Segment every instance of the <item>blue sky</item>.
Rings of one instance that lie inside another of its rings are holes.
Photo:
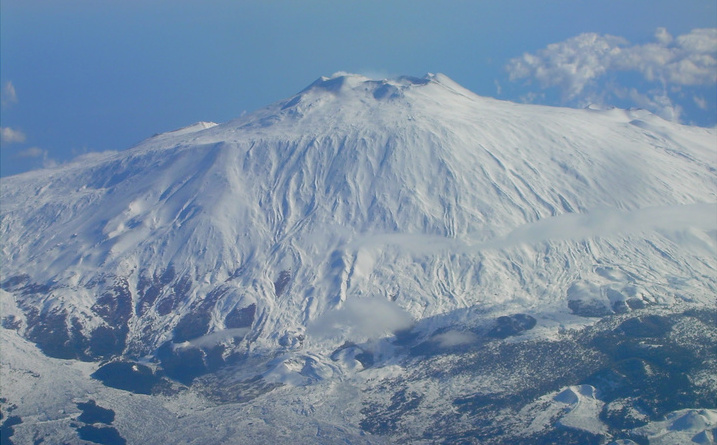
[[[515,101],[579,107],[591,104],[646,108],[662,116],[688,124],[714,126],[717,122],[717,3],[712,0],[587,1],[573,0],[533,1],[522,0],[480,1],[361,1],[123,0],[2,0],[0,7],[0,85],[2,89],[0,176],[63,163],[88,151],[123,150],[152,135],[201,121],[224,122],[296,93],[318,77],[343,70],[378,77],[442,72],[477,94]]]

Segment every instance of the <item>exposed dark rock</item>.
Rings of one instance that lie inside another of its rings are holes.
[[[221,297],[225,295],[230,291],[230,287],[218,286],[207,294],[203,299],[199,300],[198,304],[193,305],[198,308],[207,311],[211,311]]]
[[[225,325],[227,329],[242,328],[249,328],[253,323],[256,310],[256,304],[253,303],[243,309],[235,308],[227,314],[225,321]]]
[[[334,350],[330,356],[330,358],[334,361],[340,360],[339,359],[339,354],[344,350],[357,347],[357,345],[353,342],[349,341],[345,341],[344,343],[335,350]]]
[[[623,314],[629,312],[631,309],[626,300],[617,300],[611,304],[611,307],[614,313],[619,314]]]
[[[597,435],[587,431],[581,430],[559,427],[550,430],[541,432],[525,438],[510,441],[511,444],[522,445],[542,445],[565,444],[600,445],[607,443],[607,438],[602,435]]]
[[[588,300],[572,299],[568,301],[568,308],[576,315],[587,317],[603,317],[612,314],[612,310],[603,303],[603,302],[595,300]]]
[[[15,330],[19,329],[21,325],[21,320],[14,315],[12,314],[2,318],[2,327],[6,329]]]
[[[169,265],[159,278],[158,280],[161,285],[165,286],[171,283],[174,279],[176,275],[176,273],[175,269],[173,265]]]
[[[18,275],[11,277],[0,283],[0,288],[7,291],[14,291],[18,290],[22,288],[30,282],[30,276],[26,274],[21,274],[23,275]]]
[[[411,344],[419,337],[420,333],[412,330],[414,328],[409,328],[394,332],[395,340],[394,338],[394,343],[399,346],[407,346]]]
[[[374,353],[366,351],[358,346],[354,342],[346,341],[345,343],[332,352],[331,356],[330,356],[333,361],[338,361],[344,353],[353,354],[353,358],[361,363],[364,368],[372,367],[375,362]]]
[[[275,294],[280,297],[290,282],[292,277],[291,272],[287,270],[284,270],[280,272],[278,279],[274,282]]]
[[[522,332],[532,329],[537,323],[536,319],[528,314],[518,314],[498,317],[496,321],[496,325],[488,332],[488,336],[502,339],[519,334]]]
[[[162,290],[161,285],[155,284],[155,282],[144,275],[140,275],[137,286],[138,298],[136,306],[136,311],[138,316],[142,316],[154,305]]]
[[[132,314],[132,295],[130,291],[128,281],[124,278],[118,278],[111,290],[104,293],[96,302],[92,307],[93,311],[112,327],[119,327],[127,324]]]
[[[165,316],[172,312],[177,306],[178,302],[176,296],[174,294],[163,297],[155,307],[156,312],[161,316]]]
[[[630,309],[634,310],[639,309],[643,309],[647,306],[644,300],[637,298],[631,298],[627,300],[626,299],[626,303]]]
[[[361,363],[363,367],[364,368],[368,368],[372,366],[375,362],[373,353],[368,352],[364,351],[361,351],[355,355],[355,359]]]
[[[19,292],[24,295],[42,294],[46,294],[50,292],[51,288],[50,284],[40,284],[31,282],[30,276],[26,274],[23,274],[11,277],[1,283],[0,284],[0,288],[7,291],[14,292]]]
[[[164,316],[175,310],[179,302],[185,300],[191,288],[192,280],[187,275],[177,279],[175,267],[171,265],[160,274],[148,277],[145,273],[140,275],[137,286],[138,299],[135,310],[139,316],[143,315],[153,307],[159,315]]]

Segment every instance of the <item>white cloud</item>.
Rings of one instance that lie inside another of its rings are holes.
[[[431,339],[436,342],[437,342],[439,347],[446,348],[465,345],[474,344],[478,341],[478,336],[472,332],[466,331],[461,331],[451,330],[436,335]]]
[[[707,102],[705,98],[700,96],[693,96],[693,99],[695,103],[700,109],[705,110],[707,109]]]
[[[532,78],[538,81],[543,88],[557,86],[562,89],[565,99],[569,100],[574,98],[583,91],[592,80],[605,74],[611,65],[610,61],[619,54],[621,46],[627,43],[623,38],[608,35],[602,36],[595,33],[585,33],[569,39],[563,42],[551,44],[534,55],[526,53],[521,57],[512,59],[507,66],[511,80],[526,78]]]
[[[536,80],[542,89],[556,87],[562,94],[563,103],[584,106],[593,99],[611,96],[634,99],[636,104],[673,120],[678,120],[681,110],[666,93],[669,89],[710,85],[717,83],[717,28],[703,29],[694,29],[690,33],[673,38],[665,28],[658,28],[654,34],[655,42],[639,45],[632,45],[622,37],[592,33],[585,33],[561,42],[551,44],[533,54],[527,54],[510,60],[506,67],[511,81],[523,79],[529,81]],[[615,75],[621,72],[639,73],[643,79],[653,84],[645,91],[637,91],[625,94],[626,87],[615,84]]]
[[[360,298],[348,300],[341,308],[325,313],[309,325],[308,334],[320,337],[331,337],[340,336],[354,340],[375,339],[388,335],[392,332],[410,327],[413,323],[411,316],[397,305],[389,300],[378,298]]]
[[[663,27],[661,27],[656,30],[655,35],[656,40],[660,43],[664,45],[669,45],[673,40],[673,38],[671,34]]]
[[[14,154],[13,158],[18,159],[39,159],[43,168],[51,168],[57,166],[58,162],[51,158],[50,158],[48,150],[34,146],[20,151]]]
[[[466,253],[470,254],[487,250],[511,248],[522,245],[533,245],[545,242],[579,240],[620,235],[639,234],[649,231],[658,231],[663,235],[681,243],[674,237],[694,229],[701,231],[714,231],[716,227],[717,203],[701,203],[696,204],[643,208],[632,211],[624,211],[608,208],[597,208],[585,213],[569,213],[546,218],[518,227],[503,237],[483,242],[468,238],[461,239],[421,234],[401,234],[397,233],[374,235],[366,235],[350,243],[348,248],[355,249],[362,248],[369,249],[387,245],[399,246],[417,255],[433,255],[439,252]]]
[[[32,147],[22,150],[15,154],[14,158],[38,158],[43,157],[47,155],[47,151],[42,149],[38,147]]]
[[[644,93],[640,92],[635,88],[625,88],[613,86],[611,91],[616,97],[630,101],[634,106],[645,109],[650,110],[664,119],[672,121],[679,121],[684,109],[679,105],[674,103],[664,89],[654,89]]]
[[[22,131],[14,129],[10,127],[0,127],[0,137],[2,142],[7,144],[24,142],[26,140],[26,136]]]
[[[2,106],[5,107],[9,106],[18,102],[18,97],[14,86],[11,81],[7,81],[3,86],[1,96]]]

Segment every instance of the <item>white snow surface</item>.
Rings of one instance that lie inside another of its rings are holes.
[[[717,439],[715,435],[717,428],[717,410],[709,409],[684,409],[669,413],[663,421],[652,422],[645,426],[636,429],[636,432],[648,438],[650,445],[663,445],[683,443],[693,443],[703,445],[709,445],[714,444]]]
[[[141,273],[159,275],[170,266],[193,282],[187,299],[169,316],[148,315],[130,320],[130,339],[151,323],[156,332],[168,332],[190,306],[219,285],[231,288],[218,302],[211,331],[223,331],[223,312],[257,303],[256,348],[274,348],[280,337],[304,332],[315,320],[352,319],[384,300],[391,306],[381,324],[382,331],[405,326],[405,314],[417,320],[479,305],[492,312],[567,312],[568,292],[608,305],[617,299],[638,298],[665,305],[685,300],[713,305],[717,284],[717,183],[716,130],[677,125],[640,110],[579,110],[516,104],[477,96],[441,74],[382,81],[341,73],[319,79],[297,95],[225,124],[200,123],[151,138],[126,151],[98,155],[59,167],[3,178],[1,186],[0,260],[4,278],[27,273],[35,283],[52,283],[54,290],[35,303],[37,307],[65,307],[89,329],[98,322],[90,309],[102,291],[102,277],[125,277],[134,289]],[[309,341],[317,351],[330,349],[347,339],[358,341],[375,336],[363,329],[335,330]],[[292,276],[282,295],[277,295],[273,283],[283,270]]]

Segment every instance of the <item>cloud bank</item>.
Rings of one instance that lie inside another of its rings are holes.
[[[308,327],[307,334],[319,337],[330,337],[341,336],[357,341],[367,339],[376,339],[390,334],[395,331],[408,328],[413,324],[413,320],[409,314],[394,303],[388,300],[379,298],[361,298],[347,300],[343,307],[326,313],[314,320]]]
[[[464,239],[451,238],[434,235],[394,233],[386,234],[368,234],[354,240],[348,245],[348,249],[381,249],[385,246],[397,246],[416,255],[432,255],[446,251],[471,254],[487,250],[512,248],[517,246],[538,244],[546,242],[583,240],[598,237],[622,236],[657,231],[676,242],[683,243],[693,243],[694,239],[681,237],[683,233],[694,229],[700,231],[717,231],[717,203],[699,203],[694,204],[644,208],[631,211],[625,211],[609,208],[597,208],[585,213],[569,213],[546,218],[520,226],[502,237],[482,242],[470,238]],[[710,241],[704,246],[711,251],[715,250],[714,242]]]
[[[510,60],[506,67],[511,81],[525,80],[529,83],[536,82],[541,89],[555,88],[560,92],[562,103],[583,106],[593,103],[601,103],[611,99],[621,99],[647,109],[670,120],[679,120],[683,107],[675,103],[675,99],[684,95],[685,89],[717,85],[717,28],[695,29],[687,34],[674,37],[664,28],[657,28],[652,43],[632,45],[623,37],[590,33],[584,33],[561,42],[551,44],[533,54],[528,53]],[[702,109],[708,109],[707,99],[699,95],[691,94],[688,100]],[[646,86],[620,79],[619,74],[637,75]],[[528,101],[535,96],[526,94]],[[710,103],[714,108],[714,98]]]

